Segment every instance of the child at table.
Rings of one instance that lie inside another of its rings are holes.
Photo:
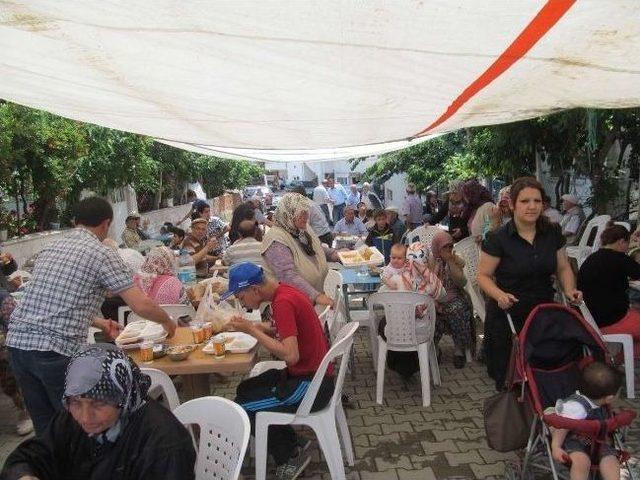
[[[389,226],[387,220],[386,212],[383,210],[376,210],[373,217],[375,222],[374,226],[369,231],[368,235],[365,240],[365,245],[376,247],[384,255],[385,263],[390,263],[390,251],[393,245],[400,242],[401,239],[397,237]]]
[[[427,266],[428,251],[425,245],[420,242],[414,242],[408,248],[403,246],[405,253],[404,266],[399,274],[395,273],[390,277],[394,282],[398,282],[397,275],[402,286],[395,289],[388,286],[389,290],[412,291],[425,294],[436,300],[441,300],[445,297],[446,293],[441,281]],[[419,365],[417,352],[403,352],[389,351],[387,355],[387,366],[401,375],[404,379],[408,379],[419,370]],[[416,306],[416,321],[415,326],[418,343],[424,342],[428,331],[425,314],[428,304]],[[378,333],[382,338],[386,340],[385,330],[388,319],[382,319],[379,324]],[[399,270],[400,260],[396,258],[395,266],[390,263],[384,270],[388,273]],[[394,245],[392,249],[392,263],[395,253],[401,250]]]
[[[406,258],[407,246],[397,243],[392,246],[390,250],[390,260],[388,265],[384,267],[381,273],[381,280],[384,286],[391,290],[397,290],[404,291],[408,289],[408,288],[403,279],[403,275],[409,272],[409,264]]]

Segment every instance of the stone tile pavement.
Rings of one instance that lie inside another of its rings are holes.
[[[394,373],[388,371],[386,375],[383,406],[375,403],[375,377],[370,356],[367,331],[359,331],[355,345],[354,376],[347,375],[344,392],[349,397],[350,405],[346,410],[353,439],[356,458],[355,468],[347,467],[347,478],[353,480],[379,480],[485,479],[502,478],[505,462],[518,458],[514,453],[504,454],[491,450],[486,444],[481,411],[483,400],[493,393],[493,384],[486,376],[484,365],[474,362],[459,371],[452,366],[452,347],[447,338],[443,339],[441,368],[442,386],[432,388],[432,405],[428,408],[422,408],[419,378],[407,383]],[[16,414],[9,399],[0,394],[0,464],[21,440],[15,433],[14,425]],[[323,480],[331,478],[316,444],[312,448],[313,461],[302,478]],[[214,389],[215,394],[232,398],[239,378],[231,377],[227,379],[218,379]],[[628,444],[632,453],[640,451],[640,421],[629,431]],[[253,469],[247,460],[243,473],[246,478],[253,478]],[[620,400],[619,404],[634,408],[640,406],[639,401]],[[311,431],[303,431],[302,434],[313,438]]]

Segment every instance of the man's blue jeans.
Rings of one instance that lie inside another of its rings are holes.
[[[62,399],[64,391],[66,371],[70,358],[52,351],[21,350],[9,347],[10,361],[13,373],[24,396],[25,404],[33,422],[36,433],[39,437],[56,413],[63,408]]]

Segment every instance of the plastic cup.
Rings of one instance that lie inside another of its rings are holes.
[[[213,347],[214,351],[214,358],[219,359],[224,358],[225,356],[226,351],[225,342],[223,338],[214,338],[212,342]]]
[[[194,343],[199,344],[203,343],[205,340],[205,333],[203,327],[200,325],[195,325],[191,327],[193,336]]]
[[[213,325],[209,322],[207,322],[203,324],[204,335],[204,339],[205,341],[210,339],[213,335]]]
[[[154,343],[150,341],[146,341],[141,344],[140,349],[140,353],[141,361],[145,363],[151,363],[154,357],[153,353],[153,349]]]

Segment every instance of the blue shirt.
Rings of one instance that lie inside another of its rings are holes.
[[[360,201],[360,193],[356,191],[355,193],[351,191],[348,194],[346,203],[351,206],[356,207],[357,205]]]
[[[341,205],[346,203],[348,196],[347,192],[341,184],[335,182],[335,187],[327,189],[329,195],[334,202],[335,205]]]
[[[343,218],[336,223],[334,229],[334,234],[341,234],[361,236],[367,235],[368,231],[366,227],[362,221],[357,217],[355,217],[353,222],[347,224],[346,218]]]

